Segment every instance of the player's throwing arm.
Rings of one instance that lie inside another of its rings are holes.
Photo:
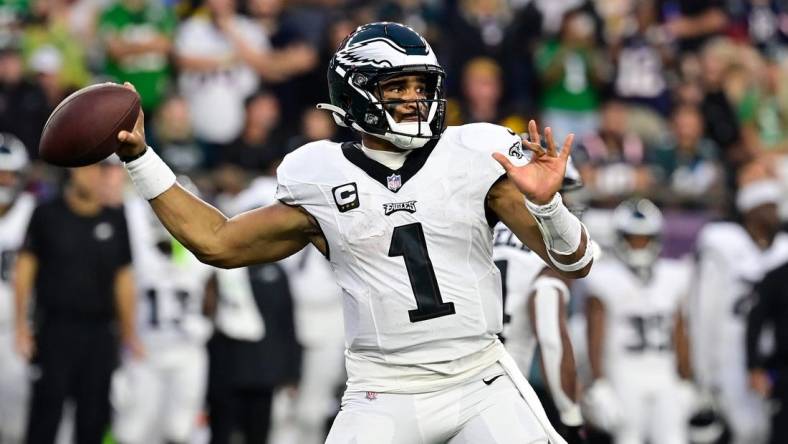
[[[120,131],[117,139],[122,143],[116,154],[122,159],[138,192],[149,201],[158,217],[172,235],[204,262],[217,267],[230,268],[277,260],[299,251],[312,240],[319,249],[324,249],[323,241],[310,216],[298,208],[279,203],[247,212],[229,219],[218,210],[178,185],[174,174],[152,149],[148,148],[145,139],[143,115],[141,111],[132,131]],[[133,89],[132,84],[126,83],[126,88]]]

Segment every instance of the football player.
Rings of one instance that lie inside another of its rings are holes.
[[[26,377],[26,364],[14,348],[13,307],[14,303],[11,272],[14,268],[14,259],[17,251],[23,242],[27,227],[35,205],[35,200],[33,196],[23,191],[29,162],[26,147],[18,138],[9,133],[0,133],[0,442],[18,443],[22,441],[26,420],[28,392],[29,383]]]
[[[781,232],[777,206],[782,194],[780,184],[775,180],[755,175],[751,182],[741,186],[736,197],[736,207],[742,215],[742,223],[728,222],[708,223],[698,236],[698,281],[690,312],[693,343],[693,360],[697,380],[704,391],[713,395],[732,434],[733,444],[759,444],[767,441],[769,413],[763,399],[749,387],[746,365],[745,340],[747,318],[753,299],[753,288],[770,269],[788,260],[788,235]],[[743,171],[752,171],[755,166],[748,166]]]
[[[444,72],[427,42],[417,32],[400,24],[383,22],[363,25],[346,38],[328,64],[330,103],[319,106],[332,112],[337,122],[361,134],[361,143],[312,142],[287,155],[278,169],[277,203],[229,218],[176,185],[174,174],[145,143],[141,118],[134,130],[117,134],[122,146],[118,150],[139,192],[147,199],[170,232],[202,260],[224,268],[282,259],[312,243],[329,258],[344,296],[347,384],[342,406],[327,439],[327,443],[464,443],[565,442],[550,425],[535,394],[497,338],[502,322],[500,275],[492,260],[492,227],[499,219],[562,275],[571,278],[586,276],[593,260],[587,231],[562,203],[559,191],[573,140],[570,134],[559,151],[548,127],[545,131],[545,147],[535,123],[530,122],[528,142],[506,128],[484,123],[445,128]],[[523,148],[533,151],[531,162],[525,162]]]
[[[210,322],[202,316],[203,293],[213,268],[202,263],[172,238],[161,225],[145,202],[137,197],[126,201],[126,207],[137,291],[137,330],[144,352],[141,356],[127,356],[122,366],[113,376],[112,399],[116,412],[113,427],[114,436],[121,444],[138,444],[155,442],[188,443],[197,424],[198,415],[203,406],[207,379],[207,358],[205,344],[210,334]]]
[[[548,267],[537,254],[528,249],[504,224],[500,223],[495,227],[493,250],[494,262],[501,272],[504,313],[503,318],[504,325],[502,337],[506,346],[522,372],[526,375],[530,372],[537,346],[539,346],[542,372],[545,377],[552,399],[558,410],[562,426],[558,429],[569,442],[582,442],[582,428],[583,420],[576,399],[576,373],[572,347],[566,325],[570,294],[567,282]],[[574,214],[579,216],[582,211],[582,200],[579,196],[582,185],[579,174],[570,159],[561,191],[563,197],[567,202]]]
[[[585,412],[589,421],[612,434],[616,444],[658,443],[663,444],[684,444],[688,442],[686,427],[688,416],[689,386],[685,379],[689,377],[688,347],[684,327],[682,305],[688,295],[692,266],[688,263],[658,257],[661,249],[662,216],[660,211],[650,200],[632,199],[621,204],[614,210],[613,217],[616,239],[612,257],[600,261],[584,282],[587,286],[586,312],[588,333],[588,351],[593,381],[584,396]]]
[[[302,347],[301,374],[296,391],[282,389],[277,395],[277,401],[282,406],[280,415],[274,414],[271,439],[302,444],[316,444],[324,442],[326,434],[326,424],[337,413],[336,390],[344,380],[344,345],[342,328],[342,292],[335,282],[329,262],[314,248],[309,246],[280,262],[287,273],[295,305],[294,315],[298,342]],[[277,185],[275,177],[261,176],[254,180],[249,187],[237,196],[227,211],[233,215],[274,201]]]

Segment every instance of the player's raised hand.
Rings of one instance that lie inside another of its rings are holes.
[[[141,109],[132,132],[120,131],[117,136],[119,141],[121,142],[121,147],[115,152],[119,157],[124,158],[134,157],[141,153],[145,150],[147,145],[145,140],[144,119],[144,114]],[[131,90],[136,91],[133,85],[129,82],[125,82],[124,87]]]
[[[492,155],[504,168],[509,178],[521,192],[532,202],[539,204],[546,204],[552,199],[555,193],[559,191],[563,181],[567,163],[571,150],[574,134],[569,134],[559,152],[556,147],[550,127],[545,128],[546,150],[541,146],[541,139],[536,122],[532,119],[529,123],[529,135],[528,140],[523,139],[522,144],[533,153],[531,160],[528,164],[521,166],[514,166],[505,155],[496,152]]]

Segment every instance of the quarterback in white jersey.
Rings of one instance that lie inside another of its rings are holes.
[[[584,400],[589,420],[612,434],[616,444],[684,444],[688,443],[687,424],[689,415],[687,382],[681,380],[689,376],[688,353],[683,318],[682,305],[690,289],[691,263],[659,258],[662,218],[659,209],[645,198],[623,202],[614,212],[614,224],[617,234],[613,257],[601,260],[583,283],[587,285],[588,348],[593,380]]]
[[[187,443],[197,423],[197,417],[204,403],[205,386],[207,378],[207,357],[204,345],[210,333],[210,322],[201,315],[204,290],[213,268],[200,262],[187,250],[176,244],[156,219],[146,202],[136,198],[127,201],[126,207],[137,291],[137,332],[144,348],[143,357],[127,357],[113,378],[112,399],[116,412],[113,427],[114,436],[124,444],[162,442]]]
[[[743,217],[743,223],[721,222],[707,224],[699,234],[698,245],[699,277],[690,312],[694,371],[702,388],[716,396],[719,408],[731,431],[734,444],[756,444],[767,442],[769,416],[765,402],[749,386],[746,366],[745,339],[747,316],[753,300],[753,288],[769,270],[788,260],[788,235],[780,231],[776,205],[781,197],[780,185],[770,180],[759,180],[739,188],[736,204]]]
[[[145,144],[141,119],[132,132],[120,131],[120,154],[139,192],[148,200],[167,228],[202,260],[225,268],[277,260],[297,252],[310,242],[328,257],[343,293],[348,384],[342,408],[327,439],[327,443],[462,443],[565,442],[550,425],[535,394],[496,336],[502,328],[501,277],[492,260],[492,226],[497,218],[506,224],[520,239],[566,278],[585,277],[593,260],[587,231],[563,204],[558,194],[573,141],[570,134],[559,152],[549,128],[545,130],[546,149],[534,121],[529,123],[529,142],[503,127],[485,123],[445,128],[444,72],[427,42],[413,30],[400,24],[383,22],[363,25],[347,37],[328,65],[330,103],[319,106],[332,112],[336,121],[361,133],[361,143],[312,142],[287,155],[277,171],[279,202],[229,219],[178,186],[171,171]],[[524,160],[523,146],[534,153],[529,163]],[[481,379],[502,375],[490,386]]]
[[[0,442],[18,443],[22,441],[26,420],[28,389],[29,383],[26,377],[26,363],[15,350],[13,318],[14,296],[12,284],[12,274],[16,253],[22,244],[35,204],[34,196],[21,192],[24,186],[24,175],[29,163],[26,149],[22,142],[13,135],[6,133],[0,133]]]

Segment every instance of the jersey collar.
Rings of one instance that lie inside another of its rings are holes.
[[[407,181],[411,178],[423,167],[437,143],[437,140],[433,140],[420,149],[413,150],[413,152],[409,154],[401,168],[393,170],[378,162],[371,159],[364,154],[356,142],[346,142],[342,144],[342,152],[346,159],[362,170],[370,177],[382,184],[386,188],[395,193],[402,189]],[[390,179],[395,176],[399,176],[402,184],[394,190],[390,185]]]

